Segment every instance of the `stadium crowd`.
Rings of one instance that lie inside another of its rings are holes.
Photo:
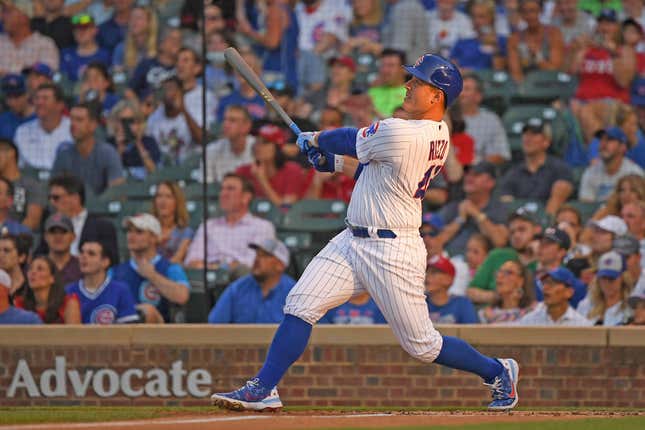
[[[429,51],[448,57],[463,70],[464,90],[447,117],[453,143],[444,170],[432,182],[421,202],[423,209],[420,231],[428,252],[425,292],[433,322],[571,326],[645,324],[645,0],[302,0],[0,0],[0,76],[2,109],[0,121],[0,324],[67,323],[102,324],[143,322],[278,323],[286,296],[311,257],[341,227],[355,180],[341,175],[316,172],[298,152],[294,137],[254,90],[224,62],[224,49],[234,45],[303,130],[374,126],[382,118],[407,116],[400,107],[407,88],[403,66]],[[386,321],[366,292],[327,314],[321,322],[335,324],[378,324]],[[209,219],[202,219],[204,181]],[[206,166],[201,164],[202,142],[206,142]],[[203,270],[214,276],[200,285]]]

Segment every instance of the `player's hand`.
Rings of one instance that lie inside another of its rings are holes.
[[[323,151],[317,148],[310,148],[307,152],[307,158],[314,168],[316,170],[320,172],[335,172],[335,154]]]
[[[317,132],[301,132],[298,136],[296,143],[298,147],[303,154],[307,154],[310,149],[317,147],[316,140],[317,136]]]

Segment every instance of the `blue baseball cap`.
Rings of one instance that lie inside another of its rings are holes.
[[[442,231],[445,226],[445,224],[443,220],[438,214],[434,213],[427,213],[422,216],[422,225],[428,225],[438,232]]]
[[[576,288],[577,279],[573,273],[569,270],[563,267],[559,267],[548,272],[542,275],[540,278],[542,281],[547,278],[551,278],[566,285],[571,288]]]
[[[611,9],[602,9],[597,16],[597,21],[603,21],[617,22],[618,20],[617,14],[615,10]]]
[[[9,74],[4,76],[0,82],[0,85],[3,93],[7,96],[18,96],[22,95],[26,93],[26,87],[24,77],[20,75],[16,74]]]
[[[597,136],[601,138],[605,136],[609,139],[616,140],[623,144],[628,144],[628,139],[626,135],[620,127],[614,126],[605,129],[599,132]]]
[[[21,72],[25,75],[32,73],[36,73],[42,75],[52,80],[54,73],[50,66],[44,63],[39,63],[34,64],[33,66],[24,68]]]
[[[612,279],[616,279],[621,276],[625,269],[624,259],[617,251],[611,251],[601,255],[598,264],[598,270],[596,274],[597,278],[604,277]]]

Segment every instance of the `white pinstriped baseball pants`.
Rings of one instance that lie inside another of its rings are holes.
[[[353,296],[367,290],[385,317],[404,350],[414,357],[425,362],[433,362],[439,354],[443,341],[441,335],[434,327],[430,319],[424,293],[424,282],[427,253],[422,240],[418,234],[392,239],[368,238],[355,238],[347,228],[331,240],[319,254],[313,259],[287,297],[284,312],[298,317],[311,324],[315,324],[328,310],[344,303]]]

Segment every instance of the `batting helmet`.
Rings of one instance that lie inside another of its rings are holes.
[[[457,98],[461,92],[463,87],[463,82],[462,77],[459,71],[452,63],[440,56],[432,54],[425,54],[417,59],[414,65],[408,66],[403,66],[407,72],[419,79],[443,91],[447,106],[451,105]]]

